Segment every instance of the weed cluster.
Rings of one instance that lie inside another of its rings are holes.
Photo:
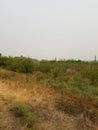
[[[15,117],[19,117],[23,123],[25,123],[27,128],[33,128],[35,120],[36,120],[36,118],[34,114],[30,112],[30,111],[27,105],[19,103],[15,104],[11,107],[10,111],[11,110],[12,111],[15,116]]]

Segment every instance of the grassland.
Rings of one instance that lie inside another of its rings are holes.
[[[3,130],[59,130],[98,130],[98,62],[94,63],[78,61],[33,61],[30,59],[12,58],[10,57],[1,57],[0,67],[1,65],[0,74],[0,129]],[[22,64],[21,62],[22,59]]]

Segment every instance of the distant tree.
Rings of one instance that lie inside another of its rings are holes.
[[[0,58],[2,56],[1,52],[0,54]]]

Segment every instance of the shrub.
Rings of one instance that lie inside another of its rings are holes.
[[[15,58],[14,61],[10,67],[10,69],[18,72],[27,73],[32,73],[32,72],[34,69],[34,64],[32,60],[33,59],[27,58],[21,57],[23,58]]]
[[[28,128],[29,128],[33,127],[35,119],[36,119],[34,114],[32,114],[29,110],[28,106],[24,104],[18,103],[16,104],[15,104],[12,106],[10,110],[12,111],[15,116],[21,118],[23,122],[24,123],[25,123]]]
[[[47,73],[51,71],[52,65],[53,64],[48,61],[41,61],[38,69],[39,69],[39,71],[43,73]]]

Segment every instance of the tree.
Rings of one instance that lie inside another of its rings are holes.
[[[1,52],[0,54],[0,58],[2,56]]]

